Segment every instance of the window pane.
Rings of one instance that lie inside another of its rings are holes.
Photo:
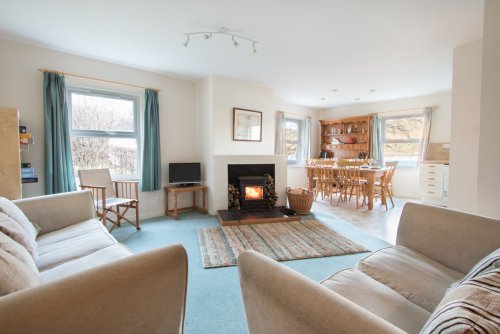
[[[422,131],[423,121],[423,117],[413,117],[409,118],[405,118],[389,119],[385,120],[385,140],[403,140],[420,139]]]
[[[418,143],[384,143],[384,158],[390,160],[399,160],[412,161],[416,161],[418,157],[420,144]]]
[[[294,121],[287,121],[286,124],[286,140],[289,141],[298,141],[298,130],[299,132],[298,122]]]
[[[288,156],[288,160],[291,161],[296,161],[297,159],[297,143],[287,143],[286,146],[286,151]]]
[[[72,111],[72,128],[75,130],[90,130],[117,131],[134,132],[134,102],[130,100],[126,100],[118,98],[96,96],[73,92],[71,93]]]
[[[74,168],[76,173],[79,169],[104,168],[109,168],[111,175],[133,175],[138,174],[137,140],[132,138],[114,138],[92,137],[72,137],[71,142]]]

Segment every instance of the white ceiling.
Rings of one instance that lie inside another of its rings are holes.
[[[251,0],[141,0],[104,1],[100,0],[73,1],[63,0],[0,0],[0,38],[15,40],[125,65],[195,79],[212,74],[253,81],[271,88],[286,101],[314,107],[327,107],[424,95],[451,90],[452,48],[482,38],[483,0]],[[183,47],[186,32],[215,30],[221,26],[259,41],[256,56],[251,51],[251,45],[242,42],[235,49],[229,39],[217,38],[206,41],[200,37],[192,38],[188,48]]]

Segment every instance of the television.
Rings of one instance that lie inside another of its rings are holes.
[[[169,163],[169,183],[174,184],[186,185],[190,185],[194,184],[201,183],[201,163]]]

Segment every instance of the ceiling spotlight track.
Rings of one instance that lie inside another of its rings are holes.
[[[258,43],[257,41],[247,37],[235,34],[229,32],[229,29],[225,28],[226,27],[222,27],[217,31],[199,32],[187,33],[183,34],[186,36],[186,40],[183,44],[184,47],[187,47],[190,41],[190,37],[197,35],[202,35],[205,40],[212,39],[213,35],[222,35],[230,37],[234,47],[238,47],[241,41],[246,41],[252,44],[252,50],[255,55],[257,53],[256,44]]]

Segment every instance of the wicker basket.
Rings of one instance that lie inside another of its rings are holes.
[[[309,214],[314,200],[314,192],[299,188],[300,189],[292,189],[288,186],[286,190],[290,209],[294,210],[298,214]]]

